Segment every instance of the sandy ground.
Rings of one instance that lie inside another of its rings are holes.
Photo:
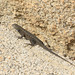
[[[27,43],[31,43],[29,41],[23,38],[22,39],[18,39],[18,35],[19,37],[20,35],[12,26],[13,23],[17,23],[21,25],[22,23],[22,25],[26,23],[27,23],[28,27],[25,24],[25,28],[26,26],[27,28],[32,24],[28,21],[25,21],[25,18],[22,18],[26,16],[21,17],[23,16],[19,15],[15,17],[15,14],[19,14],[14,11],[14,10],[21,9],[18,4],[17,5],[19,6],[17,6],[18,8],[16,9],[14,6],[15,3],[18,3],[18,2],[11,3],[13,2],[9,0],[4,1],[6,0],[0,0],[0,75],[75,75],[75,67],[71,65],[63,60],[50,53],[41,47],[37,45],[37,46],[31,48],[31,47],[29,44],[27,47]],[[67,58],[69,57],[65,57],[65,59],[73,63],[74,65],[75,63],[75,61],[73,61],[69,59]],[[33,20],[32,23],[35,21],[32,19],[36,19],[33,17],[33,18],[31,17],[27,17],[30,18]],[[61,44],[60,48],[61,47],[60,49],[63,48]],[[63,57],[60,52],[59,55]],[[14,17],[17,18],[18,16],[18,19],[14,19]],[[30,15],[31,14],[27,15],[26,13],[27,16],[26,17]],[[39,31],[37,33],[41,30],[39,28]],[[16,0],[15,0],[13,1],[18,1]],[[35,2],[35,1],[36,0],[32,1]],[[55,42],[54,45],[55,47]],[[12,8],[11,6],[12,4]],[[21,12],[20,10],[19,12]],[[30,23],[30,25],[28,24]],[[32,29],[33,31],[33,28]]]
[[[29,43],[29,41],[24,39],[25,38],[21,39],[18,39],[18,36],[20,36],[12,26],[13,25],[4,25],[0,24],[0,75],[6,75],[4,74],[9,75],[75,75],[75,67],[73,66],[61,59],[48,52],[39,46],[37,46],[30,48],[32,47],[28,45],[27,47],[27,43]],[[70,59],[66,59],[68,60],[71,62],[73,62],[69,60]],[[74,61],[73,63],[75,64]]]

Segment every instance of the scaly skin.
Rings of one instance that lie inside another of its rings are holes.
[[[32,46],[37,45],[41,46],[42,47],[51,53],[60,58],[74,66],[75,66],[75,65],[70,62],[57,54],[50,49],[47,48],[42,41],[37,38],[37,37],[26,30],[24,29],[20,26],[16,24],[11,25],[20,33],[22,39],[22,37],[24,37],[28,40],[30,40]]]

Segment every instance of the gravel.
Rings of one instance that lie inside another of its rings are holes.
[[[23,38],[22,39],[18,39],[18,35],[19,37],[20,35],[12,26],[13,23],[23,24],[22,25],[26,23],[25,28],[29,28],[30,31],[30,27],[32,31],[33,30],[37,30],[35,29],[37,28],[38,31],[38,26],[37,22],[36,25],[34,23],[37,19],[38,18],[35,18],[40,16],[35,16],[38,13],[34,13],[34,18],[33,16],[30,17],[29,15],[33,14],[30,12],[32,14],[26,14],[28,11],[25,12],[27,21],[26,19],[25,21],[25,15],[21,16],[21,15],[25,13],[22,12],[24,9],[23,9],[22,8],[18,7],[21,1],[27,3],[27,2],[31,4],[31,6],[26,6],[29,8],[33,6],[33,4],[31,3],[34,3],[36,3],[36,6],[34,7],[39,8],[37,7],[41,8],[38,5],[40,1],[42,6],[42,2],[47,2],[49,0],[33,0],[33,1],[31,0],[28,1],[28,0],[23,1],[23,0],[18,1],[16,0],[11,1],[9,0],[0,0],[0,75],[75,75],[75,67],[71,65],[63,60],[50,53],[41,47],[37,45],[38,46],[31,47],[29,44],[27,47],[27,43],[31,43],[29,41]],[[44,19],[44,14],[41,10],[43,9],[40,9],[39,15],[43,18],[46,23],[46,19],[47,20],[51,20],[53,23],[53,21],[54,20],[54,21],[58,19],[54,19],[57,17],[58,17],[58,13],[55,17],[54,16],[52,21],[52,18],[48,15],[45,16],[50,18]],[[42,23],[44,22],[39,22],[40,27],[45,27],[45,22],[43,25]],[[75,61],[73,61],[67,58],[64,59],[68,60],[74,64],[75,64]],[[54,6],[58,3],[54,2],[56,3],[53,2],[53,4],[51,1],[51,5]],[[39,31],[37,33],[43,34],[41,29],[39,29]],[[66,3],[67,6],[68,0],[64,1],[64,0],[61,1]],[[29,24],[34,24],[35,27],[36,26],[36,28],[31,28],[33,26]],[[46,6],[45,4],[45,6],[48,11],[49,6]],[[52,12],[56,11],[53,7],[53,11]],[[17,14],[15,15],[22,14],[18,16],[20,17],[14,15]],[[48,21],[49,25],[50,24],[52,23]],[[17,11],[17,9],[20,11],[16,12],[14,11]],[[31,23],[29,20],[29,19],[31,19]],[[60,46],[58,47],[63,47],[64,46]],[[68,11],[70,10],[66,10],[64,11]],[[20,2],[19,3],[19,4],[16,3]],[[34,12],[36,10],[35,8]],[[61,7],[63,8],[62,5]],[[29,10],[30,11],[33,9]],[[61,53],[60,55],[62,56]],[[59,12],[58,10],[57,12]],[[58,48],[60,49],[62,48]],[[23,3],[22,4],[23,6]],[[66,13],[65,14],[66,16]],[[66,17],[67,19],[67,16]],[[27,18],[28,16],[28,19]],[[59,24],[58,25],[59,27]],[[54,44],[55,46],[55,43]],[[38,19],[39,20],[39,18]]]

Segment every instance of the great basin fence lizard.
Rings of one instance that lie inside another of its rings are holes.
[[[31,46],[38,45],[42,47],[51,53],[60,58],[74,66],[75,66],[75,65],[70,62],[57,54],[50,49],[47,48],[42,41],[37,38],[37,37],[26,30],[24,29],[20,26],[16,24],[12,24],[13,27],[20,33],[21,37],[19,38],[25,37],[26,40],[30,40],[31,44]]]

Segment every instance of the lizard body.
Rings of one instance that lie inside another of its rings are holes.
[[[16,24],[12,24],[12,25],[20,34],[22,39],[22,37],[25,37],[26,40],[30,40],[32,46],[37,45],[38,45],[45,49],[56,56],[60,58],[74,66],[75,66],[75,65],[70,62],[57,54],[50,49],[46,47],[42,41],[37,38],[37,37],[26,30],[24,29],[20,26]]]

